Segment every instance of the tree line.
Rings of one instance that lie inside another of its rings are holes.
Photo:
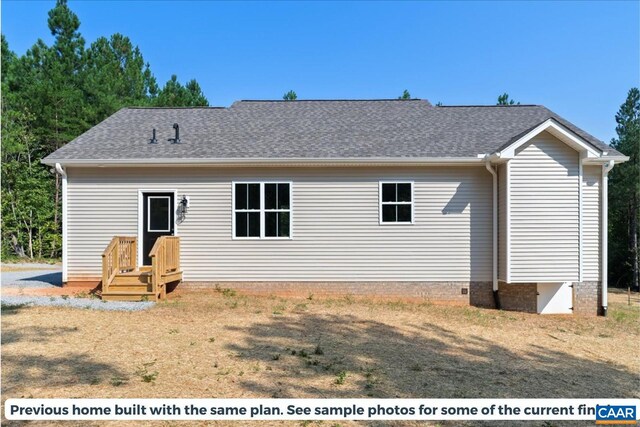
[[[55,39],[50,46],[40,39],[23,55],[19,56],[12,52],[4,34],[1,41],[2,69],[1,73],[2,121],[2,170],[1,175],[2,259],[17,257],[33,259],[59,257],[61,253],[61,181],[56,173],[40,163],[41,159],[73,139],[124,106],[208,106],[208,101],[196,80],[181,84],[175,75],[160,88],[139,48],[126,36],[119,34],[99,38],[88,46],[79,31],[80,21],[64,0],[58,0],[54,8],[48,12],[48,27]]]

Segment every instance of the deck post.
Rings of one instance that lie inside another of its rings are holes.
[[[138,268],[137,257],[138,252],[137,249],[137,240],[138,239],[134,238],[130,249],[130,260],[132,269],[135,270]]]
[[[108,292],[108,281],[110,273],[109,274],[108,263],[108,256],[104,254],[102,256],[102,292],[104,293]]]

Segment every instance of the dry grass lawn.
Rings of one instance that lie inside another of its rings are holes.
[[[179,290],[166,302],[144,312],[107,312],[45,307],[2,308],[2,400],[11,397],[100,397],[104,398],[149,397],[240,398],[257,397],[405,397],[409,398],[524,397],[639,397],[640,365],[638,341],[640,310],[637,294],[633,306],[626,306],[627,294],[611,294],[609,318],[586,318],[566,316],[545,316],[463,307],[396,302],[377,302],[349,297],[337,299],[316,299],[243,296],[231,291]],[[186,425],[166,422],[155,425]],[[310,425],[294,421],[288,425]],[[342,426],[361,424],[340,422]],[[118,426],[136,424],[117,422]],[[328,427],[336,423],[323,422]]]

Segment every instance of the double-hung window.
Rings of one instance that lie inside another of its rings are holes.
[[[268,238],[273,239],[282,238],[286,239],[291,237],[291,183],[285,182],[238,182],[233,184],[234,193],[233,222],[233,238]]]
[[[380,200],[380,224],[413,224],[413,182],[409,181],[381,181],[379,186]]]

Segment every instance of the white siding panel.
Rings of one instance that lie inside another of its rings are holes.
[[[491,280],[491,175],[482,167],[441,167],[437,168],[373,169],[356,168],[310,169],[295,168],[283,169],[179,168],[169,169],[143,168],[69,168],[69,276],[98,276],[100,272],[100,254],[114,235],[137,235],[138,190],[177,190],[179,196],[190,195],[190,207],[185,220],[178,227],[185,280],[194,281],[359,281],[446,281]],[[293,220],[291,240],[232,240],[231,181],[253,179],[284,179],[292,181]],[[415,225],[380,226],[378,222],[378,180],[397,179],[414,180]]]
[[[498,168],[498,246],[499,250],[498,257],[498,276],[499,280],[506,281],[507,279],[507,199],[507,164],[501,164]]]
[[[583,166],[583,255],[583,280],[588,281],[600,281],[600,185],[602,173],[602,166]]]
[[[579,281],[579,153],[546,132],[544,132],[519,149],[510,165],[510,217],[511,237],[510,252],[511,282],[538,282]]]

